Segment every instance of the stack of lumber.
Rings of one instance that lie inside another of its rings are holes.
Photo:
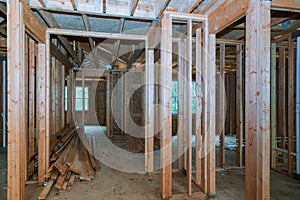
[[[75,127],[67,127],[60,131],[57,135],[62,134],[51,139],[55,145],[51,145],[50,149],[52,154],[50,159],[51,165],[47,171],[44,179],[48,180],[46,185],[39,197],[39,199],[46,199],[53,186],[61,191],[66,191],[67,189],[72,187],[76,178],[86,181],[90,181],[94,179],[95,171],[100,170],[100,164],[98,160],[96,160],[94,156],[90,155],[88,151],[83,144],[78,135]]]

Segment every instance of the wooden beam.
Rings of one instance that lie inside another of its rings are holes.
[[[286,1],[278,0],[272,0],[271,3],[272,9],[279,10],[285,10],[294,11],[292,12],[298,11],[299,13],[300,9],[300,2],[297,0],[290,0]]]
[[[90,31],[90,26],[89,21],[87,15],[82,15],[82,18],[84,23],[85,29],[86,31]],[[90,37],[88,38],[89,42],[89,43],[91,50],[92,51],[95,47],[93,39]]]
[[[294,144],[293,140],[295,135],[295,103],[296,101],[295,96],[295,92],[296,88],[295,87],[296,83],[295,78],[295,73],[296,69],[295,64],[295,56],[294,41],[291,36],[290,36],[288,40],[288,90],[287,95],[288,93],[288,118],[287,116],[288,128],[288,174],[292,174],[294,169],[293,165],[293,161],[294,159],[292,155],[293,150],[294,148]]]
[[[192,196],[192,54],[193,50],[192,31],[192,20],[188,20],[187,23],[187,38],[186,43],[187,41],[186,49],[187,55],[186,59],[187,63],[186,70],[186,77],[183,77],[186,79],[188,88],[185,88],[186,92],[186,101],[184,102],[187,106],[186,113],[187,119],[186,117],[187,123],[186,131],[187,145],[187,155],[186,159],[187,167],[186,165],[187,173],[187,192],[188,196]]]
[[[226,47],[224,43],[221,43],[220,46],[220,72],[219,99],[220,103],[219,104],[220,113],[217,114],[220,115],[222,117],[224,116],[225,104],[226,103],[224,95],[224,91],[222,90],[222,86],[224,86],[225,82],[224,83],[225,77],[225,61]],[[219,166],[222,168],[224,168],[225,162],[225,132],[223,129],[223,120],[220,120],[219,123],[221,124],[220,135],[220,147]]]
[[[73,66],[73,65],[68,59],[68,57],[63,54],[62,53],[51,41],[50,47],[51,49],[51,54],[54,56],[67,67],[67,69],[68,71],[68,68],[72,68]]]
[[[202,98],[201,93],[202,93],[201,89],[202,83],[201,85],[202,79],[201,72],[202,60],[203,56],[202,45],[203,35],[202,37],[203,30],[201,29],[197,29],[196,32],[196,116],[195,114],[196,120],[196,158],[195,156],[196,164],[196,176],[195,181],[197,185],[201,185],[201,156],[202,158],[201,150],[202,146],[201,125],[201,115],[202,109],[201,111]]]
[[[42,23],[34,14],[31,10],[29,6],[23,2],[23,6],[24,14],[23,12],[24,17],[24,21],[26,29],[26,30],[31,36],[37,40],[42,43],[45,43],[45,34],[46,28]]]
[[[47,6],[44,0],[38,0],[43,7],[46,7]]]
[[[160,0],[159,2],[158,0],[155,11],[155,15],[157,18],[161,18],[159,17],[162,16],[162,14],[165,10],[169,4],[171,0]]]
[[[162,22],[162,26],[164,30],[161,37],[161,62],[162,66],[160,68],[160,80],[161,88],[160,86],[161,103],[164,109],[160,108],[160,116],[163,121],[164,126],[161,131],[160,140],[161,153],[160,158],[161,169],[160,184],[160,191],[163,199],[168,199],[172,194],[172,112],[171,108],[172,102],[172,96],[171,92],[172,84],[172,41],[170,41],[172,38],[172,19],[168,15],[164,15]]]
[[[120,46],[120,42],[122,41],[118,40],[117,41],[115,44],[115,47],[113,57],[113,64],[114,64],[118,57]],[[125,19],[123,17],[120,21],[119,28],[119,34],[122,34],[124,27],[125,23]]]
[[[76,0],[70,0],[71,3],[74,10],[77,10],[77,5],[78,1]]]
[[[210,33],[217,33],[224,29],[233,23],[245,16],[248,6],[248,0],[225,0],[224,2],[213,11],[210,13],[208,15],[210,26]]]
[[[83,31],[78,30],[74,30],[55,28],[48,28],[47,31],[47,33],[57,35],[71,36],[84,37],[102,38],[111,39],[132,40],[137,41],[142,41],[146,40],[147,37],[143,35],[122,34],[107,33],[101,32]]]
[[[276,43],[272,43],[271,48],[271,166],[274,170],[276,167],[276,152],[275,147],[277,146],[276,142],[277,132],[277,97],[276,99],[277,93],[277,83],[276,85],[277,78],[276,80],[277,74],[277,66],[276,59],[277,61],[276,47]]]
[[[243,51],[243,46],[242,44],[238,44],[237,46],[236,44],[236,130],[237,146],[236,161],[236,165],[240,167],[244,166],[243,165],[243,143],[244,123],[244,110],[243,97],[244,95],[243,90],[244,92],[243,85],[243,55],[244,55]]]
[[[215,160],[215,131],[216,117],[215,113],[216,91],[216,66],[215,62],[216,48],[216,37],[214,34],[210,34],[209,37],[209,49],[208,54],[209,56],[207,74],[207,83],[206,87],[208,87],[208,92],[206,93],[208,102],[207,112],[209,125],[208,124],[207,134],[208,140],[207,148],[208,152],[207,157],[207,166],[208,170],[207,181],[207,193],[208,197],[215,197],[216,195],[216,180],[215,175],[216,177],[215,169],[216,171]]]
[[[246,200],[270,199],[270,116],[270,40],[271,24],[270,15],[270,1],[260,1],[259,3],[255,0],[249,0],[249,4],[248,13],[246,19],[246,46],[245,91],[245,112],[246,152],[245,159],[246,157],[245,168],[246,178],[245,182],[246,186]]]
[[[7,8],[8,7],[4,6],[4,4],[0,3],[0,12],[4,14],[5,15],[7,15]]]
[[[139,2],[139,0],[131,0],[129,7],[129,12],[130,16],[133,16],[137,7],[137,6]]]
[[[36,46],[35,42],[31,39],[29,39],[29,77],[29,111],[29,116],[28,120],[29,120],[28,141],[28,153],[27,162],[35,153],[35,115],[36,117],[35,107],[36,103],[35,94],[36,88],[35,90],[36,71],[35,73],[36,67],[35,60],[36,50]],[[34,162],[30,162],[28,166],[28,174],[32,174],[34,171]]]
[[[59,36],[57,37],[62,45],[70,55],[74,61],[78,64],[80,64],[72,47],[67,39],[63,37]],[[46,21],[49,26],[53,28],[54,27],[59,28],[59,26],[55,19],[54,18],[51,14],[46,12],[42,10],[39,12],[45,21]]]
[[[44,44],[39,44],[38,47],[37,69],[37,78],[38,76],[37,85],[37,95],[38,93],[37,100],[38,110],[37,117],[38,121],[37,122],[38,146],[38,179],[40,183],[44,183],[44,176],[46,172],[46,153],[45,155],[46,149],[46,68],[45,61],[46,57],[45,53],[46,49]]]
[[[279,59],[278,74],[277,81],[279,82],[278,89],[278,93],[281,94],[278,98],[279,101],[278,106],[279,106],[278,111],[279,109],[278,118],[278,131],[279,135],[277,135],[281,137],[281,142],[278,143],[280,148],[284,149],[286,148],[285,141],[286,143],[287,130],[286,111],[287,113],[286,106],[286,93],[287,95],[286,86],[286,81],[287,83],[286,76],[286,51],[284,47],[280,47],[279,50]]]
[[[178,42],[178,72],[177,76],[178,86],[178,110],[177,121],[183,123],[177,123],[178,125],[177,137],[178,143],[178,166],[179,170],[183,170],[184,168],[184,138],[185,132],[184,107],[184,98],[185,100],[184,91],[184,83],[185,85],[184,76],[185,72],[184,61],[184,51],[185,49],[184,40],[182,40]]]
[[[187,13],[192,13],[194,9],[198,7],[199,5],[203,0],[188,0],[184,2],[178,10],[178,12]]]
[[[25,60],[24,56],[25,48],[25,31],[22,4],[18,1],[8,1],[8,11],[7,15],[8,21],[8,25],[7,29],[8,33],[8,65],[11,66],[7,68],[7,87],[8,125],[8,179],[7,177],[8,185],[7,198],[10,200],[25,200],[25,162],[23,162],[25,157],[24,153],[25,151],[25,135],[22,134],[26,127],[24,115],[25,113],[25,92],[24,94],[26,80],[24,75],[26,66],[25,65]]]
[[[155,96],[154,91],[155,87],[154,82],[155,84],[154,75],[155,70],[154,67],[154,50],[149,48],[146,52],[146,56],[147,64],[145,69],[146,81],[146,92],[145,90],[147,105],[146,103],[145,113],[146,137],[145,145],[146,155],[145,154],[146,162],[146,172],[151,173],[153,172],[154,168],[153,163],[154,165],[154,136],[155,132],[154,131],[155,113],[153,105]]]
[[[106,0],[102,0],[102,5],[103,3],[102,7],[103,5],[102,9],[103,13],[106,13],[107,3],[107,1]]]

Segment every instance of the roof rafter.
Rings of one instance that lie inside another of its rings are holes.
[[[72,57],[76,64],[80,64],[78,58],[77,59],[76,54],[72,48],[69,42],[65,37],[59,36],[58,37],[58,38],[60,42],[70,55]],[[39,13],[46,22],[51,28],[59,28],[59,26],[58,24],[52,15],[52,14],[46,12],[42,10],[41,10],[37,12],[39,12]]]
[[[115,43],[115,48],[113,58],[113,64],[115,63],[118,57],[120,46],[120,40],[116,40],[118,41]],[[119,33],[121,34],[123,31],[125,23],[125,19],[123,17],[120,21],[119,28]]]
[[[88,17],[86,15],[82,15],[82,17],[86,31],[90,31],[90,27]],[[91,50],[92,51],[95,47],[93,39],[89,37],[89,39],[88,37],[89,43]]]
[[[133,16],[137,7],[137,6],[139,2],[139,0],[131,0],[129,8],[130,14],[130,16]]]
[[[158,1],[155,12],[156,12],[155,15],[155,16],[159,18],[162,14],[169,4],[171,0],[162,0]]]
[[[194,12],[192,11],[199,6],[199,4],[204,0],[188,0],[178,9],[179,12],[188,13]]]

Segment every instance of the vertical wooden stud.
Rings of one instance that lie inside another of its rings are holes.
[[[243,98],[243,46],[244,45],[240,44],[236,46],[236,130],[237,148],[236,161],[236,165],[240,167],[243,165],[243,141],[244,123],[244,119]]]
[[[225,43],[221,43],[220,46],[220,87],[222,87],[222,85],[224,85],[225,71],[225,58],[226,48]],[[224,128],[221,128],[220,137],[220,153],[219,166],[223,168],[225,164],[225,133],[223,129]],[[219,100],[220,104],[219,106],[220,112],[218,113],[220,116],[224,116],[223,110],[224,112],[225,99],[223,90],[220,88],[219,89],[219,95],[220,99]],[[223,121],[221,120],[217,123],[223,123]],[[219,126],[223,127],[222,124]]]
[[[271,166],[274,170],[276,167],[276,151],[275,146],[276,148],[277,127],[277,102],[276,95],[277,97],[276,86],[276,72],[277,66],[276,62],[277,58],[276,49],[276,43],[272,43],[271,48],[271,145]]]
[[[160,109],[160,116],[163,121],[164,127],[162,127],[161,136],[160,143],[161,141],[161,154],[160,158],[161,170],[161,188],[160,186],[162,198],[166,199],[172,195],[172,109],[171,111],[172,99],[171,89],[172,87],[172,20],[169,15],[165,15],[162,20],[162,25],[163,29],[161,39],[161,62],[162,66],[160,68],[161,99],[161,103],[164,109]]]
[[[245,164],[246,182],[246,200],[266,200],[270,198],[270,115],[270,38],[270,1],[263,1],[249,0],[248,12],[246,18],[246,61],[245,80],[246,84],[245,101],[245,115],[246,145],[246,159]]]

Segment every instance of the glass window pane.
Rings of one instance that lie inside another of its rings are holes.
[[[85,99],[86,98],[88,98],[88,87],[85,87],[84,92]]]
[[[76,98],[82,98],[82,87],[76,87]]]
[[[75,103],[75,107],[76,111],[81,111],[82,109],[82,99],[76,99]]]
[[[85,107],[86,112],[88,109],[88,99],[85,99],[85,106],[84,104]]]

